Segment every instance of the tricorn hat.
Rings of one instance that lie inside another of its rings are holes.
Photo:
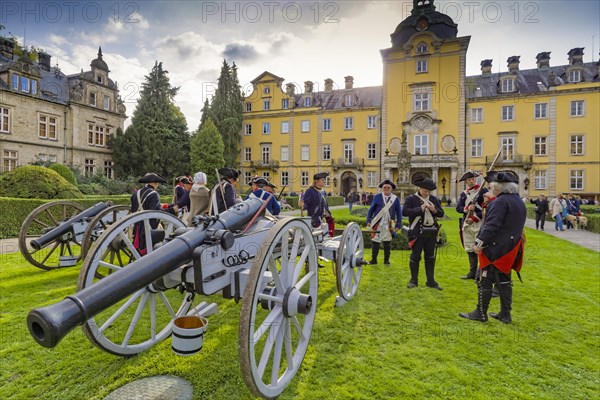
[[[267,182],[267,186],[268,186],[274,189],[276,188],[276,185],[271,182]]]
[[[390,180],[389,179],[385,179],[377,186],[380,188],[381,188],[386,184],[391,186],[393,191],[395,188],[396,190],[396,185]]]
[[[485,181],[490,182],[497,182],[502,183],[506,182],[519,183],[518,175],[514,172],[509,170],[505,170],[503,171],[492,171],[488,172],[485,178]]]
[[[329,173],[327,172],[322,172],[318,173],[313,176],[313,180],[326,179],[329,175]]]
[[[148,173],[141,177],[138,181],[138,183],[167,183],[167,182],[164,178],[159,175],[155,173]]]
[[[250,180],[250,185],[255,185],[253,184],[265,186],[263,185],[268,185],[268,181],[264,178],[258,177],[256,177]]]
[[[223,167],[218,170],[218,172],[222,177],[229,178],[237,180],[240,174],[240,172],[232,168],[228,167]]]
[[[465,172],[460,178],[459,181],[460,182],[464,181],[470,178],[475,178],[479,176],[481,176],[478,172],[470,170],[470,171]]]
[[[414,179],[413,184],[417,186],[431,191],[437,189],[437,187],[434,181],[428,178],[419,178],[415,180]]]

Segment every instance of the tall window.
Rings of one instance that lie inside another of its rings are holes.
[[[0,107],[0,132],[7,133],[9,133],[10,123],[10,111],[8,108]]]
[[[96,93],[92,92],[90,92],[89,95],[89,104],[93,106],[96,106]]]
[[[415,112],[422,111],[428,111],[430,110],[429,93],[414,93],[414,110]]]
[[[547,137],[544,136],[534,137],[534,155],[537,156],[547,156]]]
[[[90,177],[94,175],[95,170],[94,161],[93,159],[85,159],[85,164],[84,168],[85,174],[86,177]]]
[[[346,94],[344,97],[344,103],[346,107],[350,107],[354,106],[354,96],[351,94]]]
[[[263,171],[262,173],[262,177],[268,181],[270,181],[271,177],[270,179],[270,172],[267,171]]]
[[[354,155],[353,151],[354,145],[353,143],[344,143],[344,159],[345,163],[352,163],[354,159]]]
[[[308,186],[309,184],[309,179],[308,172],[306,171],[302,171],[301,174],[301,186]]]
[[[289,99],[285,98],[287,99],[282,99],[282,109],[288,109],[289,107]]]
[[[111,161],[104,161],[104,176],[109,179],[112,179],[113,177],[113,162]]]
[[[263,110],[268,111],[266,110],[270,110],[270,100],[263,100]]]
[[[483,108],[473,108],[471,111],[471,122],[474,123],[479,123],[483,122]]]
[[[344,120],[344,129],[347,130],[353,130],[353,117],[345,117]]]
[[[244,129],[244,134],[247,135],[251,135],[252,131],[252,125],[250,124],[245,124]]]
[[[270,163],[271,157],[270,158],[271,152],[271,150],[270,145],[263,145],[261,149],[262,158],[262,162],[265,164],[266,164]]]
[[[263,134],[270,134],[270,124],[269,122],[265,122],[261,125],[263,125],[263,131],[262,129]]]
[[[252,173],[248,171],[244,172],[244,181],[245,185],[249,185],[252,178]]]
[[[534,189],[537,190],[546,190],[547,188],[547,171],[545,170],[536,170],[534,174]]]
[[[105,138],[105,131],[104,127],[95,126],[95,146],[103,147],[106,145]]]
[[[250,102],[246,102],[245,104],[245,108],[246,112],[251,112],[252,110],[252,103]]]
[[[414,135],[414,154],[417,155],[422,155],[429,154],[428,149],[428,140],[429,136],[426,134],[420,134],[422,135],[416,134],[418,135]]]
[[[301,148],[301,160],[304,161],[309,161],[310,157],[310,149],[309,145],[302,145]]]
[[[57,140],[56,134],[57,130],[57,123],[56,118],[44,115],[39,115],[38,120],[38,136],[41,138],[53,140]]]
[[[305,97],[304,100],[304,106],[306,107],[310,107],[312,103],[312,101],[311,97]]]
[[[507,161],[511,161],[514,159],[515,143],[515,139],[512,137],[502,137],[501,140],[501,144],[503,145],[502,154],[502,160]]]
[[[506,79],[502,80],[502,92],[506,93],[509,92],[513,92],[515,89],[515,82],[514,78],[508,78],[510,79]]]
[[[428,68],[428,64],[427,60],[417,60],[416,63],[416,72],[419,73],[423,73],[427,72]]]
[[[483,153],[483,139],[472,139],[471,142],[471,157],[482,157]]]
[[[326,118],[324,119],[323,120],[323,131],[330,131],[331,129],[331,120],[332,119]]]
[[[324,144],[322,147],[322,159],[325,160],[331,160],[331,146],[328,144]]]
[[[301,123],[301,132],[305,133],[310,131],[310,121],[308,120],[302,120]]]
[[[104,110],[110,110],[110,97],[105,95],[103,98],[103,106]]]
[[[18,153],[17,151],[9,150],[3,150],[3,170],[4,172],[8,172],[12,171],[17,167],[18,157]]]
[[[571,101],[570,114],[572,116],[583,116],[584,114],[584,106],[585,104],[583,100],[579,100],[577,101]]]
[[[281,161],[289,161],[289,147],[287,146],[281,146],[280,157]]]
[[[584,136],[582,135],[571,135],[570,138],[570,155],[583,155],[584,153]]]
[[[569,72],[569,82],[572,83],[576,83],[581,82],[581,71],[579,70],[573,70]]]
[[[573,190],[583,190],[584,188],[584,171],[582,170],[571,170],[570,175],[570,189]]]
[[[282,187],[287,186],[289,186],[289,173],[286,171],[282,171],[280,175],[280,184]]]
[[[512,106],[503,106],[502,109],[502,121],[510,121],[514,120],[514,106],[510,105]]]
[[[367,174],[367,186],[371,188],[375,187],[376,185],[376,172],[374,171],[368,171]]]
[[[289,121],[282,121],[281,124],[281,133],[284,134],[288,134],[289,132]]]
[[[547,115],[548,103],[536,103],[534,107],[534,118],[537,119],[546,119]]]
[[[376,127],[377,116],[373,115],[367,117],[367,128],[370,129],[375,129]]]
[[[244,150],[244,161],[248,162],[252,160],[252,148],[250,147],[245,147]]]
[[[368,143],[367,146],[367,159],[376,159],[376,143]]]

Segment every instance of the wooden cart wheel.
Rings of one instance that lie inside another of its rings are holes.
[[[364,243],[361,229],[357,223],[351,222],[346,227],[341,237],[336,262],[336,273],[337,289],[340,296],[347,301],[353,297],[357,290],[360,282],[364,260]]]
[[[83,235],[82,242],[82,257],[84,258],[91,246],[110,225],[127,215],[130,210],[130,206],[126,205],[115,205],[104,210],[95,216],[88,225]]]
[[[36,250],[28,244],[29,240],[38,237],[52,229],[60,225],[60,223],[73,217],[83,211],[83,207],[76,203],[68,201],[57,201],[41,205],[30,213],[23,223],[20,230],[18,243],[21,253],[27,261],[39,268],[47,270],[55,269],[61,267],[60,261],[60,257],[72,257],[72,261],[77,262],[81,257],[81,253],[80,238],[69,233],[62,235],[38,250]]]
[[[84,333],[94,344],[103,350],[116,355],[125,356],[136,355],[168,337],[172,330],[172,320],[187,313],[192,303],[190,296],[186,293],[182,294],[177,290],[167,290],[153,287],[149,285],[89,319],[83,326]],[[92,246],[85,257],[78,281],[78,290],[88,287],[112,272],[125,268],[132,262],[142,257],[134,245],[133,233],[136,223],[141,223],[146,233],[148,254],[144,256],[150,257],[153,250],[151,239],[152,225],[157,226],[154,230],[154,237],[161,236],[163,231],[165,239],[170,237],[176,229],[186,226],[173,215],[160,211],[141,211],[125,217],[112,224]]]
[[[281,393],[298,371],[306,353],[315,317],[318,287],[317,254],[312,232],[308,225],[300,219],[285,218],[279,221],[264,240],[251,268],[245,288],[240,320],[238,344],[241,370],[246,384],[253,394],[266,398],[275,398]]]

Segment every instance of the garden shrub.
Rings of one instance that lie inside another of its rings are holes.
[[[56,172],[69,182],[74,185],[77,186],[77,182],[76,177],[73,171],[65,165],[57,163],[53,163],[55,164],[51,164],[48,168],[55,171]]]
[[[0,197],[24,198],[39,199],[70,199],[81,198],[84,196],[77,187],[67,181],[63,177],[53,170],[45,167],[33,166],[20,166],[14,170],[0,176]]]

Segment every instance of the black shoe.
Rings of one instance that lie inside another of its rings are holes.
[[[387,267],[390,267],[390,262],[388,261],[384,261],[384,265]]]
[[[407,286],[408,289],[417,287],[418,285],[418,283],[414,282],[412,280],[410,281],[409,282]]]
[[[475,274],[472,274],[470,273],[464,276],[461,276],[460,279],[466,280],[471,279],[475,279]]]
[[[489,316],[502,322],[506,324],[510,324],[512,321],[512,319],[510,315],[506,316],[502,315],[499,313],[490,312],[489,315]]]
[[[488,318],[486,314],[481,313],[477,310],[475,310],[469,313],[459,313],[460,317],[475,321],[483,322],[487,322]]]
[[[438,284],[437,282],[433,284],[426,284],[426,286],[433,289],[440,290],[440,291],[444,289],[438,285],[440,284]]]
[[[377,261],[375,260],[371,260],[369,263],[369,265],[377,265]]]

